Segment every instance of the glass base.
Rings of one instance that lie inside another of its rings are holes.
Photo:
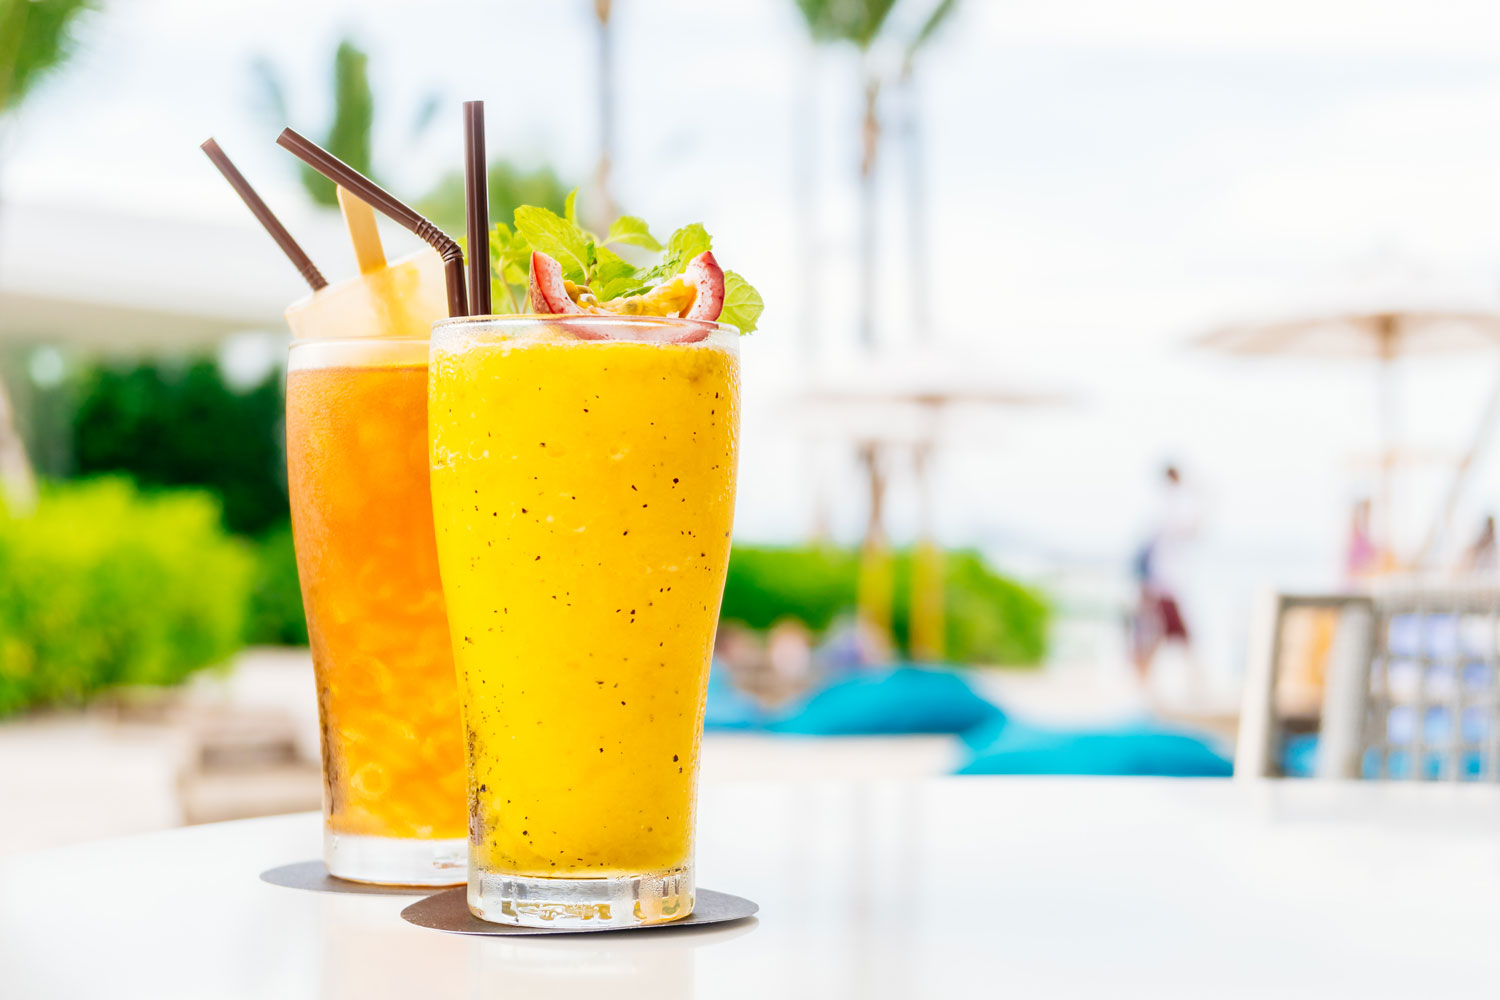
[[[325,827],[323,858],[329,874],[345,880],[382,885],[431,886],[452,886],[462,884],[467,863],[467,838],[439,839],[393,838],[338,833]]]
[[[582,928],[625,927],[671,922],[685,917],[692,913],[695,887],[690,865],[666,871],[619,878],[526,877],[471,868],[468,883],[468,907],[476,917],[494,923],[543,928]]]

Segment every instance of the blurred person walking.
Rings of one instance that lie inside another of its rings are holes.
[[[1147,685],[1153,662],[1164,645],[1172,644],[1180,647],[1189,662],[1190,672],[1197,675],[1192,660],[1191,635],[1182,607],[1182,595],[1191,545],[1198,532],[1199,512],[1196,498],[1184,484],[1181,473],[1174,464],[1164,468],[1159,511],[1146,540],[1138,551],[1133,566],[1138,589],[1137,606],[1133,621],[1133,643],[1134,665],[1141,684]]]
[[[1478,536],[1465,551],[1461,566],[1461,572],[1470,575],[1494,575],[1500,568],[1500,543],[1497,543],[1495,518],[1492,514],[1485,517]]]
[[[1379,574],[1383,568],[1380,550],[1373,540],[1371,509],[1371,501],[1367,498],[1362,498],[1355,503],[1352,509],[1345,558],[1345,575],[1347,583],[1356,584]]]

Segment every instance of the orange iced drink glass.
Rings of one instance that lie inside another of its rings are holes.
[[[435,254],[425,253],[317,294],[287,311],[295,337],[289,356],[286,419],[288,467],[293,533],[318,689],[324,785],[324,861],[330,873],[345,879],[386,884],[443,885],[462,881],[465,863],[466,812],[464,759],[455,674],[435,549],[427,455],[427,331],[445,313],[442,271]]]

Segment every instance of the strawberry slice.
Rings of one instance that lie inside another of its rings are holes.
[[[676,326],[648,324],[632,325],[569,323],[567,328],[582,339],[612,339],[691,344],[706,339],[722,310],[724,294],[724,276],[711,252],[706,251],[693,259],[682,274],[644,294],[598,303],[588,291],[565,279],[560,264],[547,253],[532,251],[530,274],[530,295],[533,309],[540,314],[567,316],[573,315],[678,317],[703,323],[686,330]]]
[[[682,317],[688,319],[716,321],[721,313],[723,305],[725,288],[724,275],[711,251],[706,251],[693,259],[686,268],[681,279],[694,287],[696,294],[692,305]]]

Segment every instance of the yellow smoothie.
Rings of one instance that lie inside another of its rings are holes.
[[[529,877],[614,877],[677,870],[690,863],[699,747],[707,676],[728,558],[735,494],[739,416],[739,363],[731,334],[720,332],[695,345],[577,340],[534,322],[513,338],[493,335],[433,341],[429,411],[436,538],[457,667],[469,765],[471,867]]]

